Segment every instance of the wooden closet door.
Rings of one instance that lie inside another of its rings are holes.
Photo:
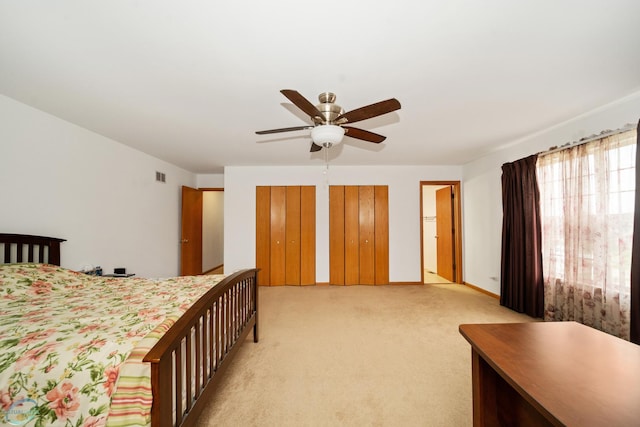
[[[300,189],[300,285],[315,285],[316,281],[316,253],[315,249],[316,245],[316,197],[315,186],[302,186]]]
[[[294,186],[288,186],[286,189],[286,239],[285,262],[285,283],[288,285],[300,285],[300,263],[301,259],[300,248],[300,236],[301,232],[300,227],[301,212],[300,195],[300,187]]]
[[[388,211],[388,186],[331,186],[329,190],[329,197],[330,269],[330,284],[389,284],[389,260]]]
[[[389,227],[388,204],[388,186],[375,186],[375,285],[383,285],[389,283],[389,235],[388,231]]]
[[[271,187],[270,212],[271,219],[270,224],[270,285],[284,285],[286,282],[286,193],[286,187],[275,187]]]
[[[258,273],[258,281],[259,285],[270,285],[270,250],[271,240],[270,236],[271,220],[270,211],[271,187],[259,186],[256,189],[256,267],[260,269]]]
[[[375,195],[373,186],[361,186],[359,189],[359,267],[359,283],[364,284],[371,285],[375,284],[375,266],[376,262],[375,257]]]
[[[314,186],[280,186],[276,187],[256,186],[256,266],[259,270],[259,285],[315,285],[316,198]]]
[[[329,228],[330,240],[329,245],[330,255],[330,284],[337,285],[345,285],[345,190],[344,186],[330,186],[329,191]]]
[[[344,190],[345,194],[344,202],[345,206],[344,216],[345,228],[344,236],[345,240],[345,284],[348,285],[360,284],[359,233],[359,190],[358,186],[345,186]]]

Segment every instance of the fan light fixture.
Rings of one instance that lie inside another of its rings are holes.
[[[340,126],[334,125],[319,125],[314,127],[311,131],[311,138],[314,143],[320,146],[327,148],[341,143],[345,132],[345,129]]]
[[[401,108],[400,102],[394,98],[368,105],[345,113],[343,109],[335,103],[335,94],[328,92],[321,93],[318,98],[320,104],[315,106],[297,91],[289,89],[282,89],[281,93],[303,112],[307,114],[312,124],[307,124],[300,126],[259,131],[255,133],[261,135],[311,129],[311,138],[313,142],[310,148],[310,152],[316,152],[341,143],[345,134],[351,138],[378,144],[384,141],[386,137],[370,131],[349,126],[353,123],[365,120],[395,111]]]

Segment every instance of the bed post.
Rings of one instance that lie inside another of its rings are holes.
[[[61,257],[60,244],[63,239],[57,239],[51,238],[49,244],[49,261],[48,259],[49,264],[58,265],[58,267],[61,263]]]
[[[258,275],[259,269],[254,270],[254,277],[253,284],[254,282],[253,294],[255,321],[253,332],[254,343],[257,343],[259,341],[258,326],[258,289],[259,285],[258,280]]]
[[[173,367],[171,363],[172,352],[168,352],[168,356],[164,355],[158,360],[151,363],[151,371],[152,397],[154,404],[151,413],[151,425],[155,427],[172,426],[180,423],[174,423],[172,411],[172,405],[173,401],[170,396],[163,399],[163,395],[167,395],[171,396],[172,392],[172,385]]]

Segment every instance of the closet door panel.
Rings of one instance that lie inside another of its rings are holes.
[[[270,285],[283,285],[286,283],[285,264],[286,247],[285,243],[286,235],[286,187],[274,187],[271,187],[271,201],[270,210],[271,220],[270,229],[271,233],[270,250],[270,270],[271,268],[270,281]]]
[[[301,186],[300,191],[300,285],[315,285],[316,276],[315,271],[316,269],[315,258],[316,236],[315,232],[316,216],[316,194],[314,186]]]
[[[378,285],[389,284],[389,237],[388,198],[388,186],[375,186],[375,284]]]
[[[337,285],[345,285],[345,190],[344,186],[330,186],[329,191],[329,230],[330,240],[329,245],[330,255],[330,284]]]
[[[359,189],[359,266],[360,270],[359,275],[359,283],[364,284],[371,285],[375,284],[375,211],[374,186],[361,186]]]
[[[360,283],[359,252],[359,188],[356,186],[345,186],[345,210],[344,214],[345,220],[345,284],[351,285]]]
[[[256,189],[256,266],[261,269],[258,273],[258,281],[259,285],[270,285],[270,229],[271,225],[270,212],[270,187],[258,186]]]
[[[300,204],[300,187],[296,186],[288,186],[286,189],[286,213],[285,228],[286,232],[285,259],[285,283],[288,285],[300,285],[300,222],[301,205]]]
[[[329,190],[330,284],[388,284],[389,279],[388,220],[388,186],[331,186]]]

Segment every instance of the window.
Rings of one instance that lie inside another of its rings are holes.
[[[545,320],[575,320],[628,339],[629,322],[630,274],[634,215],[636,130],[632,130],[538,157],[537,171],[540,193],[545,291]]]

